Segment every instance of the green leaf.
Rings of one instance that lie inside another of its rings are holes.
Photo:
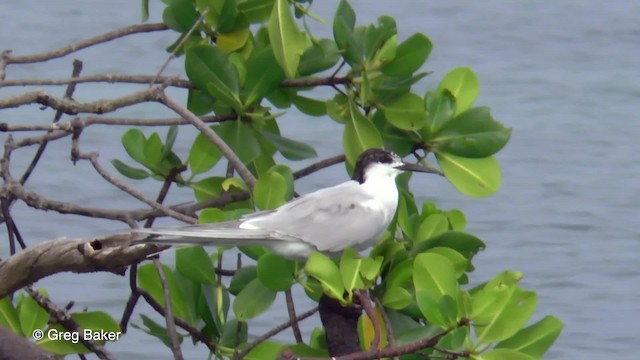
[[[431,41],[424,35],[420,33],[416,33],[397,46],[395,58],[390,62],[382,65],[381,71],[386,75],[397,77],[403,77],[411,75],[422,66],[430,54],[432,47]]]
[[[409,291],[401,287],[394,287],[386,290],[382,298],[382,303],[386,309],[387,308],[397,310],[403,309],[409,305],[413,301],[413,297]]]
[[[164,23],[171,29],[181,33],[188,31],[198,19],[199,15],[196,10],[191,0],[172,0],[166,3],[168,5],[163,12],[162,18]]]
[[[476,159],[460,157],[447,153],[442,152],[436,154],[438,161],[440,167],[449,181],[461,192],[466,195],[474,197],[483,197],[494,194],[499,189],[501,182],[501,172],[497,161],[492,157]]]
[[[274,172],[267,172],[257,179],[253,192],[255,205],[262,210],[267,210],[274,209],[287,201],[286,194],[287,196],[287,184],[285,178],[277,172],[273,171]]]
[[[260,133],[268,139],[284,157],[290,160],[302,160],[317,157],[317,154],[314,148],[305,143],[296,141],[268,131],[260,131]]]
[[[479,356],[472,356],[472,359],[477,360],[534,360],[539,359],[528,355],[514,350],[508,349],[493,349],[484,353]]]
[[[352,66],[360,64],[362,60],[362,51],[358,43],[356,43],[353,32],[356,18],[355,13],[352,8],[346,0],[341,0],[335,14],[333,26],[333,33],[335,41],[338,47],[342,52],[343,58]]]
[[[258,279],[253,279],[246,287],[241,290],[235,298],[233,305],[233,310],[238,320],[243,321],[254,318],[270,308],[271,305],[275,299],[277,293],[274,291],[268,288]]]
[[[145,136],[141,130],[136,128],[131,128],[126,131],[122,136],[122,143],[126,151],[130,157],[140,164],[144,164],[146,160],[144,149],[145,147],[146,140]]]
[[[132,327],[139,329],[145,332],[150,335],[155,337],[162,341],[167,347],[171,347],[171,342],[169,338],[168,331],[166,328],[160,325],[144,314],[140,314],[143,324],[147,328],[144,328],[134,323],[131,323]],[[179,332],[178,335],[178,342],[182,344],[183,337]]]
[[[236,271],[236,272],[232,278],[229,287],[229,292],[235,296],[252,281],[257,278],[257,266],[244,266]]]
[[[446,215],[450,224],[452,230],[457,231],[463,231],[466,226],[466,218],[464,214],[464,213],[459,210],[455,209],[447,211],[445,211],[445,215]]]
[[[307,46],[305,33],[300,31],[289,9],[289,4],[287,0],[276,0],[267,27],[270,41],[276,59],[284,71],[287,78],[295,78],[301,56]]]
[[[230,64],[225,53],[216,47],[208,45],[197,45],[186,49],[185,68],[188,78],[200,89],[206,90],[216,99],[240,112],[242,105],[238,96],[239,86],[239,81],[236,68]]]
[[[19,321],[22,333],[25,337],[31,337],[34,330],[36,330],[44,328],[50,317],[49,313],[44,309],[30,296],[26,295],[19,300],[17,307]],[[44,294],[42,290],[37,290],[42,294]]]
[[[412,248],[410,254],[414,256],[421,253],[430,248],[437,247],[448,247],[453,249],[462,254],[469,259],[479,251],[485,248],[485,244],[479,239],[473,235],[467,233],[455,231],[448,231],[425,242],[421,242]]]
[[[477,335],[476,344],[488,344],[507,339],[515,334],[525,325],[532,315],[537,304],[537,296],[534,292],[521,290],[516,284],[512,285],[499,284],[499,286],[491,288],[486,288],[473,295],[473,305],[472,320]],[[484,299],[494,299],[491,301]]]
[[[255,360],[274,359],[278,358],[282,350],[285,345],[272,341],[267,340],[260,343],[247,354],[243,359],[251,360]]]
[[[333,40],[324,38],[314,42],[312,46],[306,49],[302,55],[299,64],[298,71],[301,76],[312,75],[333,67],[339,59],[340,55],[336,44]]]
[[[437,236],[449,230],[449,224],[447,219],[444,215],[440,214],[433,214],[429,216],[420,224],[416,238],[416,242],[421,242]]]
[[[364,288],[364,284],[360,276],[360,269],[362,265],[362,259],[360,259],[355,251],[349,248],[341,255],[339,268],[343,284],[347,293],[351,294],[354,289],[359,289]]]
[[[343,145],[347,160],[350,164],[354,164],[360,154],[364,151],[370,148],[378,148],[382,147],[382,139],[376,127],[366,116],[362,114],[354,104],[350,103],[350,107],[348,120],[344,127],[343,138]]]
[[[217,30],[221,33],[225,33],[231,31],[238,15],[238,11],[236,3],[236,0],[222,0],[222,5],[216,26]]]
[[[429,123],[428,133],[423,133],[425,139],[429,139],[431,135],[440,131],[444,124],[451,120],[455,113],[456,107],[455,99],[449,91],[445,90],[427,94],[426,101],[426,107],[428,115],[428,125]]]
[[[458,287],[457,278],[455,275],[454,266],[448,258],[442,255],[433,253],[424,253],[416,256],[413,266],[413,280],[416,291],[425,290],[429,290],[434,296],[436,301],[439,301],[442,296],[447,295],[454,297],[457,295]]]
[[[555,341],[559,335],[563,327],[562,322],[557,318],[553,316],[547,316],[532,325],[519,331],[513,336],[499,343],[495,348],[504,348],[518,351],[536,358],[541,358],[544,354],[551,346]]]
[[[254,53],[248,61],[246,78],[244,88],[246,93],[245,98],[245,107],[255,103],[259,103],[261,99],[267,95],[277,87],[284,80],[285,75],[275,58],[273,53],[270,47],[266,47]]]
[[[433,253],[442,255],[449,259],[449,261],[453,264],[456,278],[458,278],[463,275],[468,266],[468,262],[467,258],[457,251],[449,247],[433,247],[426,252],[429,253]]]
[[[374,56],[379,51],[386,41],[397,34],[396,23],[393,17],[387,16],[382,16],[378,18],[378,26],[371,24],[366,28],[364,35],[363,52],[366,59],[373,60]]]
[[[199,89],[193,88],[188,90],[187,108],[192,112],[197,115],[203,115],[209,113],[215,109],[215,99],[206,91]]]
[[[163,146],[162,141],[158,133],[154,132],[150,136],[145,143],[144,152],[145,157],[145,161],[144,165],[153,171],[154,173],[162,175],[160,165],[162,161],[162,152]]]
[[[206,201],[219,196],[222,192],[222,182],[226,179],[221,177],[208,177],[192,184],[191,187],[194,191],[194,195],[197,201],[200,202]],[[219,209],[210,209],[215,210],[219,211]]]
[[[118,159],[112,159],[111,162],[118,172],[124,176],[133,179],[139,180],[147,178],[152,175],[150,173],[143,169],[138,168],[130,166],[123,162]]]
[[[427,116],[423,99],[415,93],[406,93],[403,95],[396,98],[384,105],[383,111],[385,116],[390,123],[396,127],[405,130],[416,130],[421,128],[426,124]]]
[[[266,22],[270,15],[272,11],[274,0],[245,0],[238,3],[238,9],[247,16],[249,22],[253,24],[258,23]]]
[[[440,130],[431,141],[437,146],[437,151],[441,151],[468,158],[484,158],[493,155],[504,147],[508,141],[511,134],[511,129],[506,128],[490,115],[489,108],[483,107],[476,107],[463,112],[444,124]]]
[[[299,95],[293,98],[293,103],[299,111],[307,115],[314,116],[322,116],[327,114],[326,103],[323,101],[302,96]]]
[[[196,137],[191,147],[188,160],[192,174],[195,175],[205,172],[212,168],[220,159],[223,155],[220,151],[203,133],[199,133]]]
[[[240,121],[229,121],[211,128],[222,138],[228,146],[232,148],[245,165],[256,159],[261,154],[261,148],[259,142],[251,125]]]
[[[15,309],[11,300],[8,296],[0,299],[0,325],[11,330],[16,334],[21,336],[23,335],[21,329],[20,323],[17,310]],[[26,334],[25,336],[30,336],[30,334]]]
[[[231,319],[224,324],[223,331],[223,335],[218,343],[223,347],[234,348],[243,343],[247,341],[248,332],[248,328],[247,323],[238,319]]]
[[[471,69],[467,67],[458,67],[448,72],[441,81],[438,87],[438,91],[447,90],[453,95],[456,100],[456,115],[461,113],[469,109],[479,94],[479,82],[477,77]]]
[[[267,253],[259,258],[257,262],[257,275],[260,280],[266,287],[274,291],[282,291],[290,289],[294,282],[294,262],[286,259],[279,255],[271,253]]]
[[[406,259],[393,267],[389,272],[385,280],[387,288],[392,288],[399,287],[404,288],[411,283],[412,279],[413,263],[413,259]]]
[[[164,307],[165,303],[163,288],[154,264],[152,263],[148,263],[138,267],[138,283],[141,288],[145,290],[159,303]],[[169,289],[171,300],[171,306],[175,316],[180,318],[185,319],[188,313],[188,307],[186,299],[177,282],[171,269],[167,266],[163,264],[162,267]]]
[[[315,278],[320,282],[325,293],[332,298],[342,301],[345,289],[340,271],[334,262],[325,255],[318,252],[313,252],[308,259],[305,265],[305,272],[310,276]]]
[[[214,266],[209,256],[202,246],[190,246],[176,249],[176,270],[197,283],[208,284],[215,284],[216,282]]]

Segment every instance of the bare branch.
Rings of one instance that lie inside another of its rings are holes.
[[[97,44],[103,43],[132,34],[167,30],[168,28],[164,23],[151,23],[149,24],[143,24],[133,25],[109,32],[87,39],[74,43],[59,49],[39,54],[23,56],[12,56],[9,51],[3,52],[2,57],[6,64],[33,63],[46,61],[57,58],[62,57],[66,55]]]
[[[371,305],[371,301],[368,294],[368,291],[361,291],[357,290],[353,292],[357,295],[357,296],[361,305],[365,312],[365,313],[370,320],[373,326],[374,332],[374,337],[369,347],[373,350],[378,350],[380,345],[381,333],[380,326],[377,315]],[[363,344],[365,346],[369,344]]]
[[[345,161],[345,155],[341,154],[342,155],[337,155],[333,157],[322,160],[309,166],[299,170],[293,173],[294,179],[298,179],[306,176],[317,171],[325,168]]]
[[[165,274],[159,259],[157,257],[153,259],[153,262],[159,277],[163,292],[165,306],[164,307],[164,317],[166,322],[167,330],[171,345],[170,347],[176,360],[180,360],[184,359],[181,350],[175,325],[174,317],[171,306],[172,302],[169,288]]]
[[[141,261],[151,254],[157,253],[162,247],[151,245],[123,246],[131,243],[132,239],[130,234],[117,234],[102,238],[86,239],[62,238],[46,241],[30,247],[0,262],[0,298],[40,279],[61,272],[67,272],[84,273],[100,271],[123,275],[128,265]]]
[[[22,79],[6,80],[0,81],[0,87],[23,86],[56,86],[81,83],[113,83],[149,84],[153,82],[157,83],[161,83],[167,86],[189,89],[194,88],[194,84],[188,80],[181,79],[174,76],[168,77],[148,75],[109,74],[99,74],[74,78],[52,79]]]
[[[44,91],[32,91],[4,99],[0,99],[0,109],[8,108],[12,108],[35,103],[58,110],[67,114],[90,113],[101,114],[111,112],[121,108],[144,102],[152,101],[156,101],[163,90],[158,87],[153,87],[148,89],[136,92],[125,96],[107,100],[100,100],[93,102],[81,103],[68,99],[62,99],[52,96]]]
[[[291,288],[285,291],[286,302],[288,313],[295,340],[298,344],[303,342],[302,336],[296,316],[294,303],[291,291]]]

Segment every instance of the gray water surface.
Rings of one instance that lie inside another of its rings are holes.
[[[418,93],[435,86],[447,71],[457,66],[471,66],[481,80],[481,94],[476,104],[491,106],[494,116],[513,129],[512,141],[498,157],[503,170],[503,185],[498,194],[487,199],[471,199],[459,194],[445,180],[430,178],[413,179],[413,189],[421,199],[435,201],[443,208],[458,208],[466,212],[469,230],[488,243],[488,249],[476,257],[472,282],[481,282],[508,268],[525,273],[524,285],[540,294],[536,318],[552,313],[564,321],[565,329],[547,359],[635,359],[640,349],[640,232],[638,228],[640,127],[636,113],[640,92],[640,39],[640,1],[602,3],[589,1],[534,2],[474,1],[441,2],[405,1],[391,2],[354,0],[359,25],[373,21],[382,13],[396,17],[401,39],[417,31],[429,35],[435,47],[424,69],[435,72],[413,88]],[[28,1],[0,3],[0,48],[13,48],[15,54],[29,54],[51,49],[139,21],[139,3],[121,0],[108,2],[59,0],[54,2]],[[153,74],[167,58],[163,48],[175,40],[175,33],[165,32],[129,37],[44,64],[8,67],[7,79],[55,77],[69,77],[73,57],[84,61],[84,74],[112,73]],[[71,167],[67,161],[69,144],[66,140],[52,145],[28,186],[52,198],[114,208],[142,207],[102,181],[86,163]],[[105,274],[78,275],[60,274],[39,282],[60,305],[75,299],[77,308],[104,309],[119,319],[128,293],[127,279]],[[41,212],[17,204],[14,209],[17,222],[29,244],[60,236],[83,236],[121,230],[121,224]],[[340,127],[325,119],[311,119],[292,111],[281,120],[285,135],[313,144],[322,158],[339,152]],[[133,328],[122,340],[108,346],[119,358],[171,359],[169,350]],[[84,149],[100,151],[103,164],[114,157],[127,158],[117,140],[124,128],[93,128],[83,134]],[[78,86],[77,99],[85,101],[130,93],[138,87],[99,84]],[[345,180],[344,168],[337,166],[302,180],[297,186],[302,193]],[[34,108],[2,111],[0,121],[34,123],[50,121],[54,114]],[[160,117],[173,115],[159,106],[125,109],[119,116]],[[330,20],[337,1],[317,1],[313,11]],[[274,318],[259,317],[253,332],[260,333],[285,319],[283,314]],[[25,151],[15,154],[13,174],[19,174],[30,154]],[[204,358],[203,350],[184,343],[187,358]],[[152,21],[160,21],[161,3],[152,1]],[[182,74],[181,60],[173,61],[166,74]],[[150,181],[143,191],[153,197],[160,185]],[[332,28],[315,23],[312,28],[329,37]],[[189,199],[190,193],[172,193],[173,202]],[[0,241],[0,254],[8,254],[7,241]],[[0,88],[0,97],[21,90]],[[51,93],[62,95],[64,88],[48,88]],[[307,330],[319,323],[314,319],[304,324]],[[177,91],[171,93],[183,100],[185,95]],[[189,139],[189,131],[183,129],[182,138]],[[280,340],[290,339],[290,333],[282,334]],[[180,153],[189,151],[184,141]],[[292,164],[294,170],[305,164]]]

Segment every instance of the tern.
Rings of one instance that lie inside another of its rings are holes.
[[[338,255],[347,247],[360,251],[372,246],[378,242],[393,218],[398,204],[398,192],[395,181],[397,175],[404,171],[437,173],[418,164],[406,163],[394,152],[373,148],[365,151],[358,157],[351,180],[298,197],[273,210],[256,212],[245,216],[237,220],[217,223],[192,225],[174,228],[134,229],[134,233],[146,233],[147,237],[136,242],[145,243],[176,245],[230,245],[234,246],[251,245],[263,245],[268,247],[274,252],[290,259],[307,259],[314,250],[332,256]]]

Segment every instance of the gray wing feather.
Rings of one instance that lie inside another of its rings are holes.
[[[349,181],[336,186],[311,193],[294,200],[282,206],[275,211],[264,216],[250,217],[244,222],[243,227],[265,230],[281,235],[283,240],[293,237],[298,240],[316,247],[318,251],[337,252],[347,247],[362,247],[372,241],[377,241],[388,226],[388,220],[383,212],[368,206],[373,197],[369,194],[360,190],[359,182]]]

